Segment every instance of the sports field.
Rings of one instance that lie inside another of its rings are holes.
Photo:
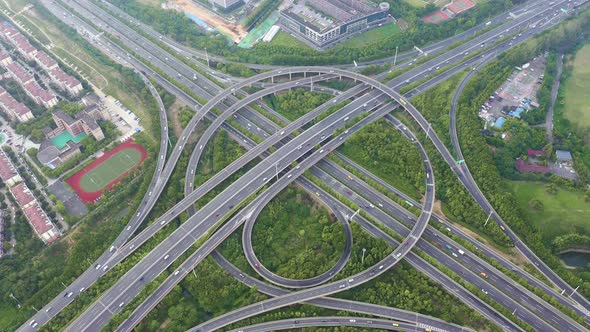
[[[422,19],[425,23],[436,24],[448,19],[449,17],[447,14],[441,11],[437,11],[437,12],[423,18]]]
[[[450,10],[457,14],[467,10],[474,7],[476,4],[473,2],[469,0],[456,0],[447,6]]]
[[[588,44],[577,51],[573,65],[573,72],[571,76],[566,79],[565,86],[565,116],[573,123],[586,128],[590,128],[590,44]]]
[[[105,189],[109,189],[118,182],[133,169],[142,163],[148,155],[141,145],[135,144],[130,140],[107,152],[102,156],[82,170],[66,180],[66,181],[78,194],[84,203],[93,202],[100,196]]]

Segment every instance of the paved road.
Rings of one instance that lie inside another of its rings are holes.
[[[101,266],[112,254],[112,250],[107,250],[96,261],[91,268],[87,270],[73,282],[63,295],[56,297],[35,314],[30,321],[34,320],[40,325],[44,324],[61,310],[75,299],[75,296],[69,297],[67,295],[83,288],[86,288],[97,279],[104,271],[100,270]],[[159,151],[159,155],[164,156],[167,154],[168,140],[167,115],[162,101],[157,91],[146,77],[140,73],[140,76],[149,88],[152,95],[156,100],[160,109],[159,116],[161,132]],[[147,213],[140,217],[136,216],[130,220],[126,228],[114,241],[111,248],[121,246],[133,233],[139,226]],[[153,188],[156,184],[162,170],[165,160],[162,158],[156,161],[156,169],[152,178],[149,188]],[[151,209],[157,200],[146,192],[140,204],[140,208]],[[19,329],[19,331],[27,329],[31,327],[23,325]]]
[[[157,291],[153,294],[158,293],[160,297],[159,300],[151,296],[147,299],[140,306],[133,314],[131,319],[125,322],[122,326],[124,326],[123,330],[130,330],[133,325],[129,323],[134,321],[134,324],[138,323],[141,317],[145,316],[150,309],[163,297],[164,293],[159,292]],[[188,267],[184,267],[184,269],[191,271],[194,267],[193,265],[192,269],[189,265]],[[190,178],[190,174],[187,174],[187,178],[191,179]],[[167,284],[166,287],[173,287],[169,284]],[[410,133],[406,131],[406,135],[410,135]],[[319,197],[323,200],[323,195]],[[181,279],[176,279],[178,283]],[[368,105],[367,110],[371,109]],[[354,106],[351,103],[349,107]],[[353,101],[353,103],[357,103],[357,101]],[[364,104],[362,108],[366,107]],[[319,163],[325,162],[324,160]],[[322,109],[322,106],[318,107]]]
[[[324,150],[328,151],[336,147],[343,142],[343,139],[335,138],[323,146],[321,150],[317,151],[308,158],[300,162],[296,167],[292,168],[288,173],[281,177],[271,186],[270,191],[257,199],[264,199],[264,195],[270,194],[272,196],[276,195],[284,187],[316,162],[325,156]],[[162,294],[157,291],[144,302],[147,305],[153,304],[154,305],[158,303],[160,299],[155,299],[155,297],[162,297],[170,291],[175,284],[169,284],[169,282],[178,282],[185,276],[180,274],[172,276],[164,282],[165,286],[161,286],[158,290],[162,289]],[[249,216],[252,212],[244,212],[236,218],[223,226],[220,230],[213,235],[215,238],[219,236],[225,239],[243,220],[243,216]],[[357,131],[365,125],[383,116],[385,112],[380,112],[375,111],[353,126],[349,130],[351,133]],[[209,241],[207,241],[186,261],[190,261],[192,257],[198,259],[205,257],[207,253],[211,251],[217,246],[208,246]],[[282,150],[294,151],[301,151],[298,149],[292,149],[300,142],[292,142],[296,141],[310,131],[308,130],[294,139],[262,162],[264,163]],[[343,116],[338,114],[334,114],[327,118],[336,117],[340,123]],[[191,269],[182,269],[181,272],[186,271],[187,274]],[[323,123],[319,122],[316,126],[322,127]],[[410,246],[408,244],[405,249],[409,250]],[[217,241],[221,242],[223,240],[212,240],[212,242]],[[349,136],[343,133],[341,137]],[[246,207],[245,211],[252,211]],[[134,320],[132,316],[128,321]],[[252,170],[253,173],[256,174],[256,170]],[[254,204],[259,204],[256,200]],[[199,211],[195,216],[199,215]],[[313,127],[309,129],[313,130]]]
[[[166,36],[156,31],[149,25],[138,21],[116,6],[104,1],[103,0],[102,5],[121,18],[125,22],[132,21],[135,26],[145,34],[150,36],[153,41],[158,40],[177,52],[181,56],[185,56],[189,55],[201,60],[209,60],[217,62],[234,63],[238,62],[229,61],[223,57],[214,55],[185,46]],[[488,27],[485,22],[458,34],[441,41],[421,47],[423,51],[431,55],[441,52],[454,43],[464,41],[474,37],[478,33],[482,31]],[[534,11],[539,1],[530,1],[514,7],[492,18],[488,21],[492,25],[500,24],[512,19],[511,14],[517,17]],[[394,55],[387,58],[363,62],[357,61],[358,67],[363,67],[375,64],[381,64],[394,61]],[[264,70],[281,68],[281,66],[256,64],[250,63],[238,63],[255,69]],[[397,57],[398,61],[420,56],[416,50],[399,53]],[[337,66],[343,68],[351,68],[355,64],[349,64]],[[193,61],[198,65],[202,66],[202,63],[198,61]]]
[[[534,305],[533,310],[540,310],[540,317],[544,317],[566,330],[571,331],[575,331],[583,328],[568,318],[562,319],[561,314],[554,309],[549,307],[545,302],[518,285],[515,290],[511,285],[511,281],[505,282],[501,276],[497,276],[498,271],[474,256],[470,258],[471,262],[467,262],[466,266],[470,266],[481,271],[489,271],[490,275],[490,280],[498,287],[507,289],[524,304],[530,306]],[[470,271],[457,263],[448,255],[442,254],[442,252],[426,242],[421,240],[427,247],[421,249],[430,254],[434,253],[434,257],[440,262],[445,262],[445,266],[456,265],[451,269],[458,272],[471,283],[481,287],[482,292],[490,293],[492,298],[508,308],[518,308],[521,310],[518,315],[537,329],[546,331],[555,329],[534,314],[523,307],[500,291],[498,292],[490,288],[495,286],[488,285],[478,274]],[[378,205],[386,204],[387,199],[377,194],[377,197],[373,197],[372,202],[383,202]],[[361,207],[370,208],[370,202],[366,201],[353,201],[356,205]],[[320,178],[332,188],[337,188],[338,184],[325,179],[326,178]],[[239,313],[239,318],[234,318],[234,320],[244,318],[246,309],[235,311]],[[386,220],[388,216],[382,215],[374,215],[375,220]],[[210,326],[211,321],[202,325],[208,329],[221,327],[218,325]],[[397,233],[403,235],[407,235],[407,231],[393,228]],[[457,253],[464,248],[460,247],[449,247]],[[368,192],[368,186],[360,189],[356,188],[358,192]],[[244,250],[247,253],[252,250],[250,245]],[[339,194],[346,196],[346,190],[341,190]],[[268,308],[268,304],[264,304],[265,309],[272,309],[277,307]],[[369,209],[367,212],[378,211],[378,209]],[[473,263],[484,264],[482,268]],[[226,321],[225,324],[232,323]],[[251,241],[248,238],[246,242]],[[465,255],[461,255],[462,259]]]
[[[466,163],[457,166],[445,146],[441,143],[435,145],[437,149],[444,157],[447,163],[457,175],[472,196],[478,203],[504,231],[505,234],[511,239],[515,246],[528,260],[532,262],[537,269],[554,284],[564,291],[564,293],[569,293],[571,298],[576,302],[576,309],[584,311],[587,317],[590,309],[590,304],[587,299],[574,291],[573,287],[568,284],[540,259],[535,254],[531,249],[526,246],[509,227],[485,197],[477,185],[470,172]],[[536,26],[533,30],[555,25],[559,20],[554,17],[564,16],[559,7],[564,1],[547,8],[544,12],[546,15],[541,26],[538,21]],[[428,138],[441,142],[434,133]],[[458,141],[452,145],[460,148]],[[514,42],[522,41],[518,37]],[[451,136],[456,138],[456,134]]]
[[[369,329],[377,329],[397,331],[404,331],[415,332],[417,329],[424,330],[429,327],[418,324],[406,323],[405,322],[366,318],[362,317],[352,317],[332,316],[330,317],[312,317],[272,321],[231,330],[231,332],[254,332],[271,331],[297,329],[308,327],[337,327],[344,326]]]
[[[412,252],[406,256],[407,261],[419,270],[438,282],[450,293],[469,305],[477,308],[482,315],[508,331],[520,331],[521,329],[505,317],[500,314],[469,292],[456,282]],[[426,317],[420,317],[414,313],[399,316],[398,309],[377,306],[369,304],[323,297],[314,299],[306,302],[312,304],[332,309],[350,311],[411,322],[418,321],[434,329],[453,331],[458,329],[444,326],[444,322],[434,322]],[[246,275],[232,265],[217,253],[213,253],[213,257],[219,262],[222,267],[238,280],[268,295],[277,296],[286,295],[288,291],[265,283]],[[371,235],[385,240],[393,247],[398,247],[400,243],[359,215],[355,220]],[[320,188],[306,179],[301,179],[305,188],[309,191],[320,192],[323,199],[330,202],[330,205],[340,205],[339,209],[350,215],[353,211]],[[370,273],[376,273],[378,264],[373,267],[369,267]],[[191,331],[199,329],[201,327],[194,327]]]
[[[135,321],[139,322],[139,320],[134,317],[139,317],[143,315],[147,314],[147,308],[146,303],[150,303],[155,306],[154,300],[152,298],[148,298],[140,308],[134,312],[133,316]],[[125,327],[126,328],[122,330],[128,330],[130,329],[130,325],[126,323],[124,325]],[[190,270],[195,267],[188,266],[184,269]],[[319,164],[327,162],[323,160]],[[358,103],[358,100],[353,101]],[[323,195],[319,197],[323,198]],[[139,313],[142,311],[143,309],[143,313]],[[316,191],[311,191],[312,193]]]
[[[156,277],[163,270],[177,257],[188,249],[192,243],[200,238],[205,232],[219,220],[222,211],[227,211],[247,197],[274,175],[276,163],[280,162],[281,169],[295,160],[312,148],[307,142],[316,136],[330,134],[345,123],[344,118],[347,114],[342,115],[336,113],[323,120],[289,142],[282,148],[256,166],[244,176],[235,182],[193,216],[167,239],[159,245],[139,263],[132,268],[123,278],[69,326],[68,330],[74,331],[100,328],[113,313],[118,311],[144,287],[135,283],[141,274],[147,274],[151,276],[152,270]],[[290,73],[299,72],[315,72],[334,73],[339,75],[348,76],[367,83],[373,81],[357,74],[335,69],[316,67],[290,70]],[[416,232],[407,242],[397,258],[401,258],[419,237],[428,219],[430,212],[421,215]],[[205,107],[210,109],[232,91],[228,90],[212,99]],[[257,79],[267,76],[281,75],[282,71],[274,71],[258,75]],[[434,191],[433,185],[428,185],[426,192],[427,196],[433,195]],[[395,99],[400,97],[395,92],[384,90]],[[425,203],[426,211],[432,211],[432,203]],[[161,258],[166,255],[174,256],[169,260]],[[208,191],[213,188],[206,186],[202,186]],[[318,153],[324,153],[323,149]],[[434,181],[432,177],[428,181]]]
[[[562,295],[554,289],[522,269],[487,246],[469,235],[464,233],[462,229],[456,226],[445,218],[435,213],[433,213],[433,220],[441,224],[444,228],[448,228],[453,236],[458,237],[472,245],[475,249],[485,256],[493,259],[507,269],[524,279],[533,287],[541,290],[555,299],[560,303],[573,309],[581,316],[585,316],[584,312],[572,305],[572,301]],[[421,208],[421,204],[381,179],[375,176],[357,164],[336,152],[335,154],[346,160],[348,165],[351,165],[356,172],[362,174],[367,178],[377,183],[394,195],[405,201],[409,202],[414,207]],[[341,182],[346,183],[342,179],[353,179],[349,181],[361,181],[361,179],[330,161],[324,160],[317,165],[330,174],[336,174],[341,173],[340,177],[336,176]],[[425,232],[426,238],[433,238],[433,234],[442,235],[434,227],[430,225]],[[452,247],[462,249],[467,253],[469,251],[454,241],[447,241]],[[389,114],[388,114],[385,119],[389,121],[395,126],[398,121]],[[407,218],[414,219],[409,212],[406,217],[393,216],[402,222]],[[312,168],[312,175],[319,176],[314,173]],[[485,267],[482,271],[488,271]]]

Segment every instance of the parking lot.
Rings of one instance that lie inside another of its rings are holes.
[[[122,137],[130,136],[132,134],[136,132],[136,128],[143,130],[142,126],[140,124],[140,119],[132,112],[123,105],[116,99],[110,96],[103,97],[103,100],[109,114],[111,122],[114,123],[122,134]]]
[[[484,104],[480,110],[480,116],[486,120],[491,122],[495,121],[498,117],[504,117],[509,116],[520,117],[521,112],[526,112],[528,108],[538,107],[538,102],[536,94],[544,78],[544,74],[546,63],[546,59],[542,56],[538,56],[528,63],[520,67],[515,68],[515,70],[490,99]]]

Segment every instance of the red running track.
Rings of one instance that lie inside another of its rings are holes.
[[[147,152],[142,146],[134,143],[133,140],[129,140],[107,152],[102,156],[86,167],[66,180],[70,187],[74,189],[80,198],[85,203],[93,203],[101,196],[105,189],[110,189],[133,170],[143,163],[143,162],[147,157]],[[121,150],[130,149],[137,149],[141,154],[141,160],[132,168],[115,179],[100,190],[92,192],[88,192],[82,189],[80,185],[80,181],[84,175],[114,155]]]

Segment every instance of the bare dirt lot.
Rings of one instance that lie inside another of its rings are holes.
[[[231,37],[234,42],[239,42],[247,35],[247,31],[239,24],[229,22],[221,17],[210,11],[189,0],[171,0],[165,5],[169,8],[173,8],[195,16],[210,26]]]

